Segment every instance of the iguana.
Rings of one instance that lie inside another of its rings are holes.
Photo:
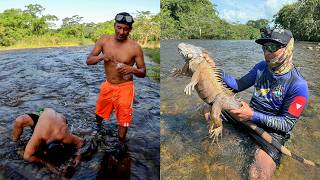
[[[219,69],[215,67],[210,66],[206,58],[210,56],[204,56],[209,54],[204,48],[198,47],[190,44],[180,43],[178,46],[179,53],[184,57],[185,63],[182,73],[192,75],[191,82],[185,87],[184,91],[187,95],[191,95],[191,91],[195,89],[200,97],[203,101],[211,106],[210,114],[209,131],[210,137],[213,138],[213,142],[218,139],[219,135],[221,135],[223,126],[222,127],[221,111],[226,110],[237,109],[241,107],[241,103],[235,98],[235,94],[226,86],[220,76]],[[313,166],[319,166],[319,165],[309,160],[303,158],[291,152],[277,141],[271,135],[255,124],[249,121],[243,121],[245,122],[240,122],[251,129],[262,137],[266,141],[271,144],[284,154],[285,154],[303,163]],[[214,62],[212,58],[213,64]]]

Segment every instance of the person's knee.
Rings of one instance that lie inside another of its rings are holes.
[[[259,166],[263,167],[267,167],[271,170],[276,168],[276,164],[272,158],[271,156],[270,156],[264,151],[260,149],[257,154],[256,157],[256,161],[257,161]]]
[[[274,172],[276,168],[276,164],[272,158],[264,151],[260,149],[256,152],[255,156],[255,160],[251,167],[250,168],[250,179],[271,179]]]

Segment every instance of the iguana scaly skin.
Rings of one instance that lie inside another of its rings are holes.
[[[221,111],[226,110],[237,109],[241,107],[241,103],[235,99],[235,95],[230,89],[226,87],[221,78],[217,68],[212,68],[204,56],[208,52],[204,49],[190,44],[180,43],[178,46],[178,50],[185,60],[186,63],[182,69],[183,73],[187,74],[192,75],[191,82],[185,87],[184,92],[189,95],[191,95],[191,91],[195,89],[202,100],[211,106],[210,114],[209,131],[210,137],[213,138],[213,142],[218,140],[219,135],[221,135],[223,126],[222,127]],[[242,123],[253,130],[269,143],[271,144],[284,154],[285,154],[303,163],[313,166],[319,166],[319,165],[309,160],[303,158],[291,152],[285,147],[276,140],[268,133],[253,123],[249,121],[239,122]],[[214,60],[209,57],[212,61]]]
[[[182,43],[178,45],[178,50],[182,55],[186,61],[186,63],[192,76],[191,82],[186,86],[185,90],[184,90],[186,94],[191,95],[191,91],[195,89],[198,93],[199,97],[206,103],[211,105],[210,115],[209,132],[211,138],[213,138],[213,142],[216,140],[218,143],[218,138],[222,133],[222,125],[221,112],[223,109],[226,110],[239,108],[239,103],[235,100],[233,92],[224,85],[217,71],[210,66],[203,56],[205,50],[202,48],[187,44]],[[183,69],[186,70],[186,68]]]

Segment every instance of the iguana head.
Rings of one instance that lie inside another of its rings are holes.
[[[183,43],[179,43],[177,47],[178,47],[178,52],[181,54],[184,59],[186,63],[184,69],[183,67],[183,72],[187,66],[189,71],[190,69],[193,73],[195,71],[200,62],[201,62],[204,60],[203,53],[207,53],[207,52],[204,48],[195,46],[190,44]],[[186,73],[185,71],[184,73]]]

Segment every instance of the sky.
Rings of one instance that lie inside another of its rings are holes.
[[[62,18],[69,17],[76,15],[83,17],[83,22],[92,22],[97,23],[112,20],[117,13],[125,11],[130,13],[134,16],[137,11],[149,11],[155,14],[160,12],[160,0],[0,0],[0,12],[2,12],[6,9],[11,8],[16,8],[25,9],[25,6],[29,4],[39,4],[45,8],[44,15],[48,14],[55,15],[60,19],[56,23],[58,27],[62,24]],[[216,6],[220,17],[231,23],[234,22],[239,22],[244,24],[249,20],[255,20],[263,18],[265,19],[272,20],[273,15],[279,11],[283,5],[298,1],[296,0],[211,0]]]
[[[267,19],[271,22],[273,15],[277,13],[284,5],[292,3],[298,1],[296,0],[211,0],[212,3],[216,5],[216,9],[218,10],[219,16],[220,17],[228,22],[239,22],[243,24],[244,24],[249,20]]]
[[[128,0],[0,0],[0,13],[4,11],[5,9],[14,8],[26,9],[25,6],[31,4],[39,4],[45,8],[43,15],[49,14],[57,16],[60,20],[54,23],[59,27],[62,23],[62,19],[66,17],[71,17],[74,15],[78,15],[83,18],[83,22],[93,22],[95,23],[108,21],[113,19],[116,14],[124,11],[129,13],[135,16],[136,11],[149,11],[154,14],[160,13],[160,0],[134,0],[136,1]]]

